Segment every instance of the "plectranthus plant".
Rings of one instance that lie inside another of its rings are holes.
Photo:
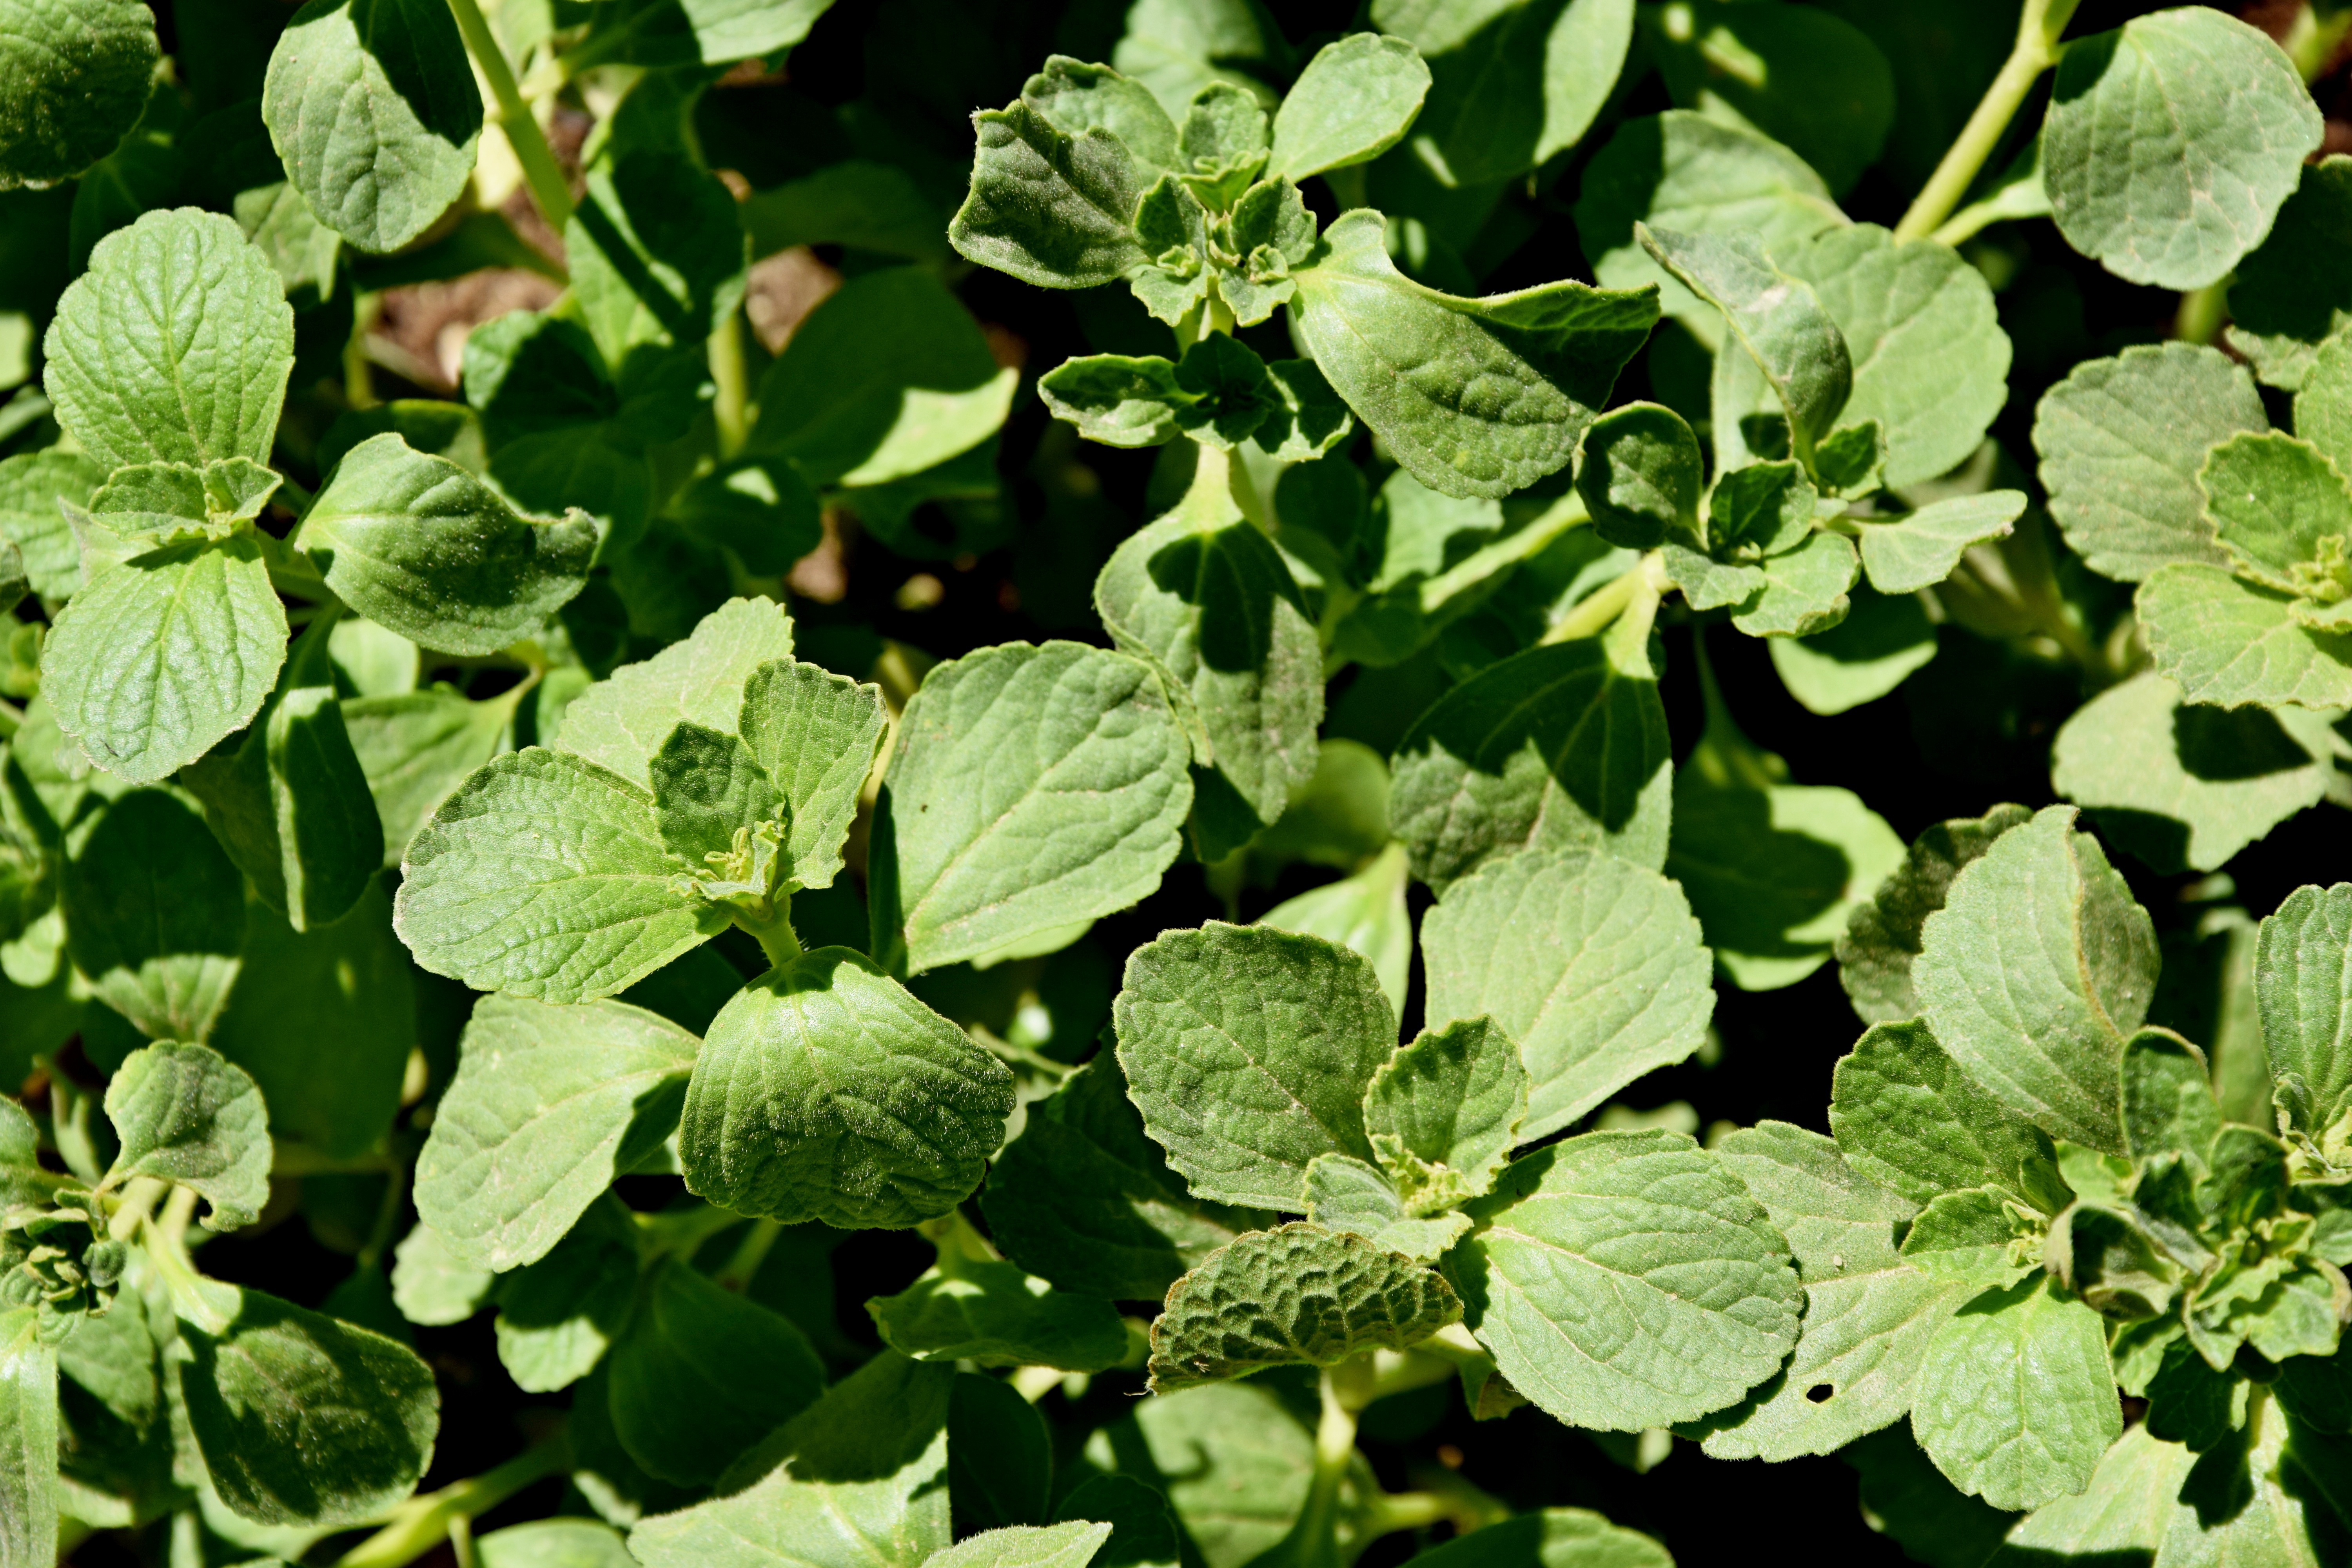
[[[0,1568],[1659,1568],[1755,1556],[1759,1538],[1842,1563],[2167,1568],[2352,1562],[2352,9],[1988,0],[0,0]]]

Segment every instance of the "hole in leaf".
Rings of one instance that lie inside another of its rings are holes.
[[[1807,1389],[1805,1395],[1808,1401],[1817,1405],[1826,1403],[1832,1397],[1835,1391],[1832,1385],[1826,1384],[1821,1384]]]

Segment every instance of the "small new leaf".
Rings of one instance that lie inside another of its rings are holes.
[[[141,1176],[155,1177],[191,1188],[208,1201],[205,1227],[221,1232],[253,1223],[268,1199],[268,1176],[272,1155],[267,1114],[259,1089],[248,1074],[204,1046],[166,1041],[132,1051],[108,1084],[104,1107],[121,1147],[104,1185],[115,1185]]]

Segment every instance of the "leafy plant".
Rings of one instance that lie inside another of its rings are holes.
[[[476,1565],[879,1563],[885,1568],[1625,1568],[1728,1558],[1779,1516],[1842,1561],[2321,1563],[2352,1552],[2352,1408],[2336,1364],[2352,1307],[2352,163],[2329,155],[2352,10],[2112,5],[2078,28],[2074,0],[1500,0],[1268,8],[1251,1],[612,0],[611,4],[0,0],[0,1568],[90,1561]]]

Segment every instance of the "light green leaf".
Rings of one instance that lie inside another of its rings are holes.
[[[395,1247],[390,1282],[395,1306],[406,1321],[422,1325],[443,1326],[467,1321],[490,1296],[498,1281],[494,1272],[462,1260],[431,1226],[419,1222]]]
[[[2062,795],[2089,809],[2112,838],[2158,870],[2216,869],[2281,822],[2324,799],[2335,773],[2326,716],[2303,709],[2219,708],[2184,704],[2174,683],[2149,671],[2103,693],[2074,713],[2061,730],[2053,749],[2053,785]]]
[[[479,1568],[635,1568],[635,1559],[629,1555],[621,1535],[609,1525],[597,1521],[574,1518],[552,1518],[509,1526],[475,1538],[474,1548]]]
[[[478,1002],[462,1041],[457,1073],[445,1094],[416,1167],[418,1213],[455,1258],[500,1271],[543,1258],[611,1183],[655,1152],[674,1130],[698,1047],[693,1037],[653,1014],[613,1001],[562,1008],[494,995]]]
[[[2322,121],[2298,71],[2269,37],[2229,16],[2194,6],[2136,17],[2119,29],[2076,41],[2060,62],[2042,142],[2043,181],[2058,226],[2070,244],[2128,281],[2179,289],[2201,288],[2219,279],[2267,237],[2279,208],[2296,188],[2304,160],[2322,144]],[[2111,150],[2120,144],[2135,149],[2126,167],[2116,168]]]
[[[340,705],[346,735],[364,777],[383,829],[383,864],[394,867],[445,800],[504,746],[522,688],[477,702],[442,686],[428,690],[345,700]]]
[[[188,541],[136,556],[105,572],[60,612],[44,646],[45,689],[61,728],[100,766],[136,784],[160,781],[251,721],[269,694],[285,655],[287,619],[253,540],[238,536],[216,544]]]
[[[2001,1106],[1961,1070],[1922,1022],[1880,1022],[1868,1030],[1835,1070],[1829,1119],[1843,1158],[1852,1167],[1915,1205],[1927,1205],[1945,1193],[1995,1184],[2053,1215],[2071,1201],[2050,1140],[2040,1129]]]
[[[977,142],[969,194],[949,227],[949,240],[961,256],[1042,288],[1083,289],[1118,280],[1151,259],[1131,227],[1144,185],[1150,183],[1122,142],[1099,124],[1073,138],[1024,101],[973,115]]]
[[[311,0],[280,35],[269,60],[261,109],[273,145],[310,210],[362,250],[381,253],[398,249],[427,229],[455,200],[472,173],[484,113],[454,16],[428,0]]]
[[[1505,179],[1544,162],[1579,142],[1606,103],[1628,53],[1635,11],[1631,0],[1505,0],[1465,6],[1436,0],[1375,0],[1370,17],[1383,31],[1410,40],[1431,63],[1434,79],[1430,104],[1418,121],[1414,150],[1444,184],[1456,187]]]
[[[1813,444],[1829,431],[1848,401],[1853,375],[1844,338],[1810,285],[1778,269],[1757,237],[1744,233],[1721,236],[1651,227],[1637,221],[1633,236],[1657,263],[1703,300],[1721,310],[1727,330],[1755,361],[1788,414],[1798,455],[1810,464]]]
[[[1381,1169],[1348,1154],[1319,1154],[1308,1166],[1303,1192],[1305,1213],[1313,1224],[1366,1239],[1380,1248],[1423,1264],[1437,1261],[1471,1226],[1467,1215],[1445,1211],[1425,1218],[1407,1210],[1394,1185]]]
[[[1370,962],[1391,1007],[1401,1014],[1405,1002],[1413,932],[1406,899],[1408,861],[1402,845],[1390,844],[1361,871],[1287,900],[1266,912],[1256,923],[1314,936],[1353,949]]]
[[[1243,519],[1223,486],[1204,495],[1197,488],[1176,510],[1130,536],[1112,555],[1094,586],[1096,608],[1118,647],[1160,669],[1194,740],[1195,763],[1216,770],[1261,823],[1271,824],[1313,775],[1318,756],[1316,737],[1324,712],[1322,647],[1288,568],[1263,530]]]
[[[1364,1089],[1395,1047],[1397,1024],[1370,964],[1354,952],[1315,937],[1213,921],[1197,931],[1172,931],[1131,953],[1115,1008],[1118,1060],[1148,1130],[1197,1196],[1297,1213],[1307,1167],[1318,1154],[1338,1152],[1372,1159],[1361,1109]]]
[[[1654,868],[1664,863],[1671,809],[1670,753],[1663,705],[1648,671],[1622,669],[1599,639],[1578,639],[1538,647],[1496,664],[1450,691],[1416,721],[1395,750],[1391,820],[1412,853],[1414,874],[1440,893],[1490,858],[1528,847],[1593,848]]]
[[[1960,868],[1982,854],[2004,832],[2029,820],[2031,814],[2018,805],[2000,805],[1979,819],[1956,819],[1932,826],[1912,845],[1905,863],[1883,882],[1870,900],[1853,910],[1847,931],[1838,938],[1835,950],[1841,967],[1841,981],[1859,1015],[1869,1024],[1914,1017],[1920,1012],[1912,977],[1912,963],[1919,950],[1921,928],[1928,915],[1942,908],[1950,882]]]
[[[251,1076],[206,1047],[165,1041],[131,1052],[108,1083],[104,1107],[121,1145],[104,1184],[111,1185],[140,1177],[154,1177],[193,1189],[211,1205],[203,1221],[209,1229],[226,1232],[252,1223],[268,1202],[272,1149],[262,1097]]]
[[[1651,16],[1644,34],[1675,103],[1734,128],[1758,130],[1786,143],[1843,194],[1877,157],[1896,110],[1895,84],[1889,63],[1869,37],[1844,20],[1803,6],[1746,7],[1706,0],[1686,0]]]
[[[1368,1349],[1404,1350],[1461,1318],[1462,1303],[1442,1276],[1359,1236],[1297,1223],[1237,1238],[1177,1283],[1151,1330],[1150,1383],[1154,1393],[1171,1392],[1285,1364],[1333,1365]]]
[[[1408,1560],[1412,1568],[1673,1568],[1673,1558],[1653,1538],[1611,1523],[1601,1515],[1583,1509],[1552,1507],[1519,1514],[1425,1550]]]
[[[110,153],[144,111],[159,51],[153,15],[135,0],[12,0],[0,13],[0,190],[54,184],[75,176]]]
[[[1934,627],[1916,595],[1887,596],[1859,584],[1849,591],[1851,605],[1847,617],[1827,630],[1803,638],[1780,637],[1767,640],[1773,665],[1790,695],[1810,712],[1824,716],[1839,714],[1888,694],[1935,657],[1938,648]],[[1864,563],[1867,570],[1869,539],[1864,537]]]
[[[726,908],[702,902],[681,885],[688,866],[664,848],[652,799],[625,782],[569,754],[535,747],[498,757],[466,781],[409,846],[395,909],[395,927],[423,966],[475,986],[558,1002],[588,1001],[619,992],[726,927]]]
[[[842,851],[866,779],[887,734],[888,719],[880,690],[798,661],[780,660],[761,666],[744,683],[740,726],[743,742],[789,805],[790,879],[800,889],[830,887],[842,864]]]
[[[333,1526],[363,1522],[408,1498],[429,1461],[438,1425],[438,1394],[430,1371],[409,1349],[388,1339],[254,1290],[203,1279],[194,1287],[200,1302],[182,1301],[180,1336],[186,1358],[177,1363],[181,1397],[196,1450],[222,1502],[241,1518],[268,1525]]]
[[[1014,1104],[1009,1070],[860,954],[840,947],[814,950],[749,984],[722,1008],[707,1035],[685,1105],[679,1152],[690,1190],[732,1210],[795,1223],[814,1217],[844,1228],[907,1226],[949,1210],[977,1188]]]
[[[97,995],[148,1036],[201,1042],[209,1036],[238,971],[245,915],[242,879],[195,813],[178,796],[161,789],[138,789],[83,817],[69,835],[58,894],[74,968],[90,980]]]
[[[747,1486],[638,1524],[630,1536],[630,1553],[647,1568],[918,1568],[951,1541],[946,1423],[955,1372],[949,1366],[919,1364],[887,1351],[874,1357],[782,1427],[741,1462]]]
[[[2341,472],[2352,460],[2352,333],[2341,333],[2322,342],[2294,399],[2294,419],[2297,434],[2326,454]]]
[[[1570,1126],[1637,1077],[1686,1058],[1703,1041],[1714,1004],[1709,957],[1681,888],[1655,871],[1601,854],[1538,848],[1490,860],[1475,874],[1450,886],[1445,899],[1425,915],[1422,938],[1428,988],[1425,1015],[1435,1024],[1487,1014],[1518,1044],[1528,1079],[1528,1111],[1518,1138],[1529,1142]]]
[[[1072,1075],[1055,1094],[1028,1107],[1024,1129],[992,1164],[983,1206],[993,1238],[1013,1260],[1066,1290],[1113,1300],[1159,1300],[1174,1280],[1254,1223],[1255,1217],[1190,1197],[1128,1098],[1115,1054],[1101,1055]]]
[[[1368,210],[1343,215],[1326,229],[1315,265],[1298,273],[1293,321],[1317,363],[1348,403],[1422,483],[1448,495],[1500,497],[1562,468],[1656,318],[1656,299],[1643,290],[1595,289],[1572,280],[1473,300],[1443,294],[1405,279],[1388,258],[1381,215]]]
[[[907,963],[914,972],[986,954],[1041,932],[1116,911],[1151,893],[1180,847],[1179,829],[1192,803],[1185,740],[1149,666],[1130,657],[1066,642],[1002,645],[935,667],[907,708],[887,780],[890,876],[905,935]]]
[[[532,633],[583,588],[598,537],[593,521],[576,510],[562,523],[535,523],[518,516],[484,483],[448,459],[415,452],[397,434],[387,433],[364,441],[346,454],[305,517],[298,545],[320,567],[329,586],[361,613],[425,647],[467,656],[488,656]]]
[[[1778,1370],[1797,1340],[1801,1289],[1780,1235],[1728,1169],[1685,1136],[1656,1130],[1591,1133],[1541,1149],[1507,1167],[1496,1191],[1469,1211],[1484,1226],[1451,1256],[1471,1326],[1514,1388],[1561,1421],[1600,1430],[1629,1431],[1693,1420],[1733,1404]]]
[[[1940,1470],[1959,1489],[2001,1510],[2032,1508],[2086,1487],[2101,1457],[2123,1430],[2100,1315],[2075,1299],[2059,1297],[2052,1281],[2042,1278],[1977,1298],[1937,1329],[1913,1396],[1912,1432]]]
[[[1162,357],[1099,354],[1069,358],[1040,379],[1037,391],[1055,417],[1071,425],[1088,440],[1121,448],[1154,447],[1171,440],[1183,431],[1182,418],[1193,408],[1193,395],[1177,384],[1175,363]]]
[[[2112,1152],[2122,1152],[2117,1066],[2125,1038],[2143,1022],[2155,987],[2158,961],[2152,924],[2093,838],[2074,831],[2074,808],[2053,805],[2001,838],[1953,879],[1944,908],[1926,919],[1915,976],[1925,1019],[1946,1051],[1998,1099],[2054,1136]]]
[[[1095,1435],[1086,1453],[1097,1465],[1152,1485],[1167,1496],[1186,1537],[1209,1568],[1240,1568],[1283,1539],[1307,1497],[1314,1466],[1313,1436],[1276,1389],[1257,1383],[1215,1384],[1139,1401],[1131,1415]]]
[[[58,1528],[58,1407],[56,1351],[38,1336],[36,1309],[22,1306],[0,1315],[0,1561],[14,1568],[43,1568],[56,1560]]]
[[[1155,172],[1176,172],[1180,163],[1178,126],[1144,85],[1107,67],[1083,62],[1064,55],[1049,55],[1042,70],[1023,86],[1022,101],[1058,129],[1076,138],[1098,126],[1108,132],[1141,164]]]
[[[2323,538],[2352,534],[2352,491],[2333,462],[2313,444],[2276,432],[2238,435],[2209,450],[2198,479],[2215,533],[2237,574],[2288,594],[2310,593],[2309,572],[2296,570],[2318,560]]]
[[[646,1278],[627,1328],[611,1351],[610,1392],[613,1428],[628,1455],[656,1478],[691,1487],[713,1483],[740,1455],[819,1398],[826,1384],[822,1362],[790,1320],[713,1282],[680,1260],[667,1260]]]
[[[2196,477],[2208,449],[2239,433],[2266,429],[2269,422],[2251,376],[2217,350],[2171,342],[2130,348],[2116,358],[2086,361],[2044,395],[2036,411],[2033,437],[2052,516],[2092,569],[2125,581],[2139,581],[2168,562],[2226,563],[2228,557],[2212,538]]]
[[[519,1388],[530,1393],[551,1393],[571,1385],[593,1370],[621,1333],[630,1315],[638,1281],[640,1265],[635,1227],[615,1199],[593,1204],[582,1219],[543,1259],[511,1273],[497,1291],[498,1315],[494,1325],[499,1361]]]
[[[1375,1072],[1364,1094],[1364,1121],[1375,1154],[1415,1215],[1437,1213],[1487,1192],[1517,1142],[1528,1102],[1528,1077],[1514,1040],[1489,1016],[1456,1020],[1428,1031],[1398,1050]]]
[[[1843,620],[1849,606],[1848,593],[1859,576],[1859,563],[1853,544],[1841,534],[1816,531],[1796,549],[1764,560],[1756,567],[1764,580],[1759,592],[1735,610],[1731,620],[1739,630],[1757,637],[1801,637],[1829,629]]]
[[[1654,548],[1673,533],[1697,539],[1703,463],[1696,437],[1682,416],[1658,405],[1636,402],[1612,410],[1597,420],[1585,435],[1574,484],[1601,537],[1614,545],[1637,549]]]
[[[1898,1266],[1897,1228],[1915,1218],[1918,1205],[1874,1180],[1848,1162],[1833,1140],[1782,1121],[1768,1120],[1726,1135],[1716,1146],[1715,1153],[1741,1181],[1790,1245],[1802,1282],[1811,1285]]]
[[[1882,594],[1903,595],[1935,585],[1948,577],[1969,548],[2008,536],[2028,503],[2022,491],[1997,490],[1933,502],[1901,519],[1863,528],[1860,542],[1862,563],[1872,585]]]
[[[641,67],[717,66],[749,58],[779,53],[800,42],[834,0],[631,0],[617,18],[598,17],[598,28],[580,53],[601,64],[613,59]]]
[[[2352,1099],[2352,884],[2339,883],[2326,889],[2307,885],[2289,895],[2260,927],[2255,957],[2255,986],[2273,1075],[2284,1084],[2291,1074],[2300,1086],[2283,1095],[2280,1108],[2293,1119],[2293,1129],[2316,1141],[2339,1121]]]
[[[2352,293],[2325,261],[2352,237],[2352,160],[2336,153],[2304,165],[2297,188],[2281,206],[2266,240],[2240,262],[2228,288],[2229,344],[2248,357],[2264,383],[2293,391],[2305,384],[2319,345],[2352,317]]]
[[[1586,168],[1574,216],[1583,247],[1602,286],[1627,289],[1653,282],[1660,284],[1659,309],[1689,328],[1710,351],[1724,340],[1723,319],[1649,256],[1634,237],[1634,225],[1712,236],[1754,234],[1769,253],[1793,251],[1798,242],[1847,223],[1819,175],[1790,150],[1752,131],[1720,124],[1694,111],[1676,110],[1626,122]]]
[[[1409,41],[1358,32],[1324,46],[1293,83],[1274,120],[1272,153],[1265,170],[1266,177],[1286,176],[1296,181],[1328,170],[1368,162],[1401,141],[1418,112],[1430,84],[1430,70]]]
[[[2134,599],[2157,670],[2176,683],[2188,701],[2231,706],[2252,704],[2333,709],[2352,706],[2352,631],[2322,632],[2298,623],[2290,595],[2243,581],[2220,566],[2179,563],[2158,567],[2144,583]]]
[[[625,387],[660,350],[698,347],[740,309],[751,256],[733,197],[720,180],[684,153],[666,148],[617,148],[591,171],[564,235],[575,300],[603,357]]]
[[[982,1531],[934,1554],[928,1562],[931,1568],[1086,1568],[1112,1533],[1112,1524],[1076,1521],[1046,1526],[1010,1526]]]
[[[20,549],[32,591],[45,599],[62,600],[79,591],[83,582],[79,547],[59,500],[86,507],[94,490],[107,479],[109,470],[84,454],[53,448],[0,459],[0,533]]]
[[[749,679],[763,665],[793,656],[793,619],[781,604],[763,598],[733,598],[704,616],[691,635],[646,660],[622,666],[611,677],[590,687],[566,708],[557,746],[650,790],[649,761],[680,721],[734,733]]]
[[[871,1299],[866,1305],[886,1345],[918,1361],[954,1362],[968,1359],[982,1366],[1047,1365],[1072,1372],[1095,1373],[1117,1364],[1128,1352],[1127,1331],[1117,1310],[1106,1300],[1060,1291],[1013,1264],[945,1255],[940,1261],[896,1295]]]

